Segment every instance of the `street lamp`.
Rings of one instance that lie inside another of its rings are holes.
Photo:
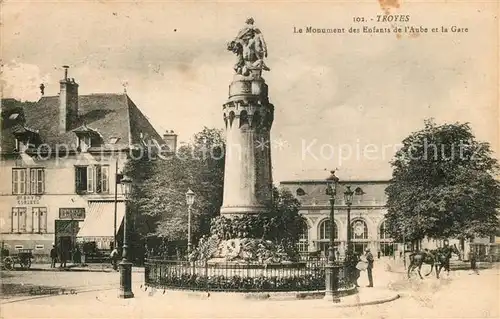
[[[188,189],[186,193],[186,202],[188,206],[188,245],[187,250],[188,256],[190,255],[191,251],[191,245],[192,247],[191,240],[191,216],[192,206],[194,202],[195,194],[192,190]]]
[[[332,302],[336,303],[340,302],[340,298],[334,293],[337,289],[338,273],[338,268],[336,268],[334,264],[335,260],[334,246],[335,232],[334,209],[336,190],[337,184],[339,180],[335,175],[335,171],[331,171],[331,175],[326,179],[327,185],[326,194],[330,196],[329,200],[330,202],[330,232],[328,254],[328,258],[327,265],[325,268],[325,295],[324,299]]]
[[[347,238],[346,242],[347,250],[347,255],[351,253],[351,219],[350,215],[352,202],[354,193],[351,189],[351,186],[346,186],[346,191],[344,192],[344,196],[345,202],[347,206]]]
[[[122,192],[124,196],[125,200],[125,211],[123,225],[124,238],[123,239],[123,247],[122,260],[119,264],[120,268],[120,289],[119,298],[133,298],[134,296],[131,288],[132,282],[131,276],[132,272],[132,263],[128,261],[127,228],[127,201],[128,201],[132,183],[132,181],[128,176],[124,176],[121,180],[121,184]]]

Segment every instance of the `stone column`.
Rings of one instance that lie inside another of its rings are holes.
[[[229,88],[229,99],[223,106],[223,115],[226,131],[226,149],[223,204],[221,208],[221,214],[227,217],[232,217],[247,214],[255,214],[263,212],[267,203],[271,200],[272,190],[271,155],[270,129],[272,125],[274,113],[274,106],[269,103],[267,85],[260,75],[251,74],[247,76],[236,74]]]

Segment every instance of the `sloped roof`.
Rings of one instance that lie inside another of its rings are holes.
[[[64,145],[71,150],[76,150],[76,134],[72,130],[86,126],[90,127],[102,136],[104,149],[120,149],[127,148],[134,144],[140,143],[141,137],[154,139],[163,144],[162,139],[144,115],[126,94],[91,94],[89,95],[79,95],[78,100],[79,106],[78,119],[66,132],[60,133],[59,128],[59,96],[45,96],[35,103],[26,104],[22,103],[24,116],[24,120],[22,124],[30,128],[37,130],[43,143],[54,149],[58,145]],[[2,153],[9,153],[14,151],[14,147],[12,131],[2,124],[2,135],[1,139]],[[118,139],[115,143],[109,142],[113,137]]]
[[[355,192],[358,187],[362,190],[363,195],[354,195],[353,200],[353,205],[374,206],[383,206],[386,202],[385,188],[389,185],[389,181],[379,181],[361,180],[359,181],[354,181],[344,182],[340,181],[337,185],[336,194],[336,205],[344,205],[344,193],[346,189],[346,186],[351,186],[351,190]],[[325,180],[297,180],[295,181],[285,181],[280,183],[281,186],[290,190],[295,197],[300,201],[303,206],[329,206],[329,195],[326,194],[326,189],[327,185]],[[303,195],[297,195],[297,189],[301,189],[304,191]]]

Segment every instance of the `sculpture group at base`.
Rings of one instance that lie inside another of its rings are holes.
[[[202,238],[196,248],[189,257],[190,260],[205,260],[209,262],[245,262],[243,263],[255,262],[263,264],[280,263],[292,263],[294,258],[287,253],[280,245],[276,245],[272,241],[268,240],[252,238],[237,238],[225,240],[219,238],[216,234],[206,238]]]
[[[273,263],[288,263],[297,261],[299,257],[298,251],[293,241],[284,237],[277,236],[277,226],[271,226],[270,218],[264,214],[260,215],[247,216],[228,218],[221,216],[214,218],[211,223],[210,237],[205,236],[200,239],[197,245],[188,258],[192,261],[202,260],[212,262],[227,262],[262,263],[266,264]]]

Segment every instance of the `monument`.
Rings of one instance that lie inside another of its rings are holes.
[[[235,54],[237,59],[234,69],[235,74],[229,86],[229,98],[222,108],[226,134],[226,150],[223,201],[219,217],[212,219],[211,232],[210,237],[201,239],[190,259],[204,259],[214,263],[239,262],[254,262],[276,263],[289,262],[291,258],[284,244],[271,239],[270,220],[266,213],[272,200],[273,189],[272,178],[270,134],[274,113],[274,106],[269,102],[267,86],[261,72],[270,70],[264,60],[267,56],[267,47],[262,33],[254,24],[254,19],[250,17],[234,39],[227,44],[227,49]]]
[[[154,286],[210,291],[258,292],[269,291],[316,291],[325,289],[325,270],[319,260],[309,263],[301,258],[296,246],[296,236],[303,223],[302,217],[295,212],[283,208],[281,199],[282,193],[275,192],[272,182],[270,131],[273,122],[274,106],[269,102],[267,85],[262,76],[263,71],[271,71],[264,61],[267,56],[267,47],[261,31],[254,26],[254,20],[250,17],[236,37],[227,44],[227,49],[236,55],[235,73],[229,87],[229,98],[222,106],[226,135],[225,172],[224,180],[223,201],[219,215],[211,219],[210,232],[209,236],[203,236],[189,255],[186,263],[152,262],[145,274],[148,281]],[[347,286],[348,282],[344,280],[342,287]]]
[[[229,99],[223,106],[223,116],[226,132],[226,150],[223,204],[221,210],[221,215],[229,217],[262,213],[266,205],[271,199],[272,185],[270,131],[273,121],[274,107],[268,100],[268,87],[262,77],[262,70],[269,71],[263,59],[267,56],[267,47],[262,34],[259,29],[255,27],[253,18],[249,18],[234,40],[228,43],[227,49],[236,54],[237,61],[234,67],[235,75],[229,87]]]

